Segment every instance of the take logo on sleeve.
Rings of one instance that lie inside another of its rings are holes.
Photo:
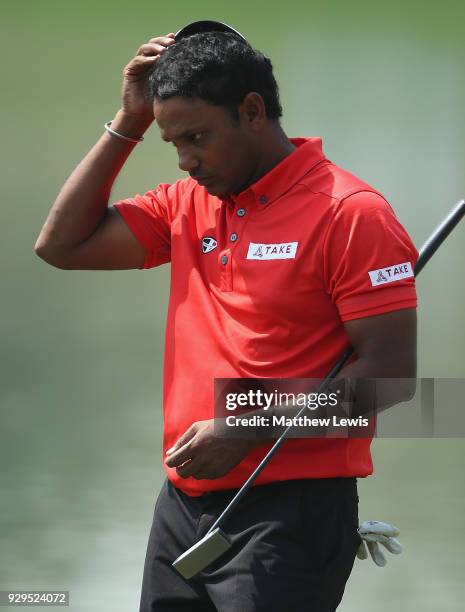
[[[370,271],[368,272],[372,286],[376,286],[415,276],[410,262],[403,262],[405,263],[396,264],[392,266]]]
[[[249,245],[246,259],[251,260],[263,260],[290,259],[295,259],[298,245],[298,242],[280,243],[265,244],[261,243],[255,243],[251,242]]]

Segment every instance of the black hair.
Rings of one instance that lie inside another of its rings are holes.
[[[153,99],[163,100],[176,96],[202,99],[211,104],[228,107],[234,118],[238,118],[237,108],[248,92],[255,92],[261,95],[264,101],[267,117],[276,121],[282,114],[278,86],[273,74],[271,61],[259,51],[255,50],[245,41],[233,33],[219,32],[206,32],[193,35],[180,40],[166,50],[159,58],[150,79],[150,93]]]

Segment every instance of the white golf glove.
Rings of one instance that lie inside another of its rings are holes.
[[[357,552],[357,557],[363,560],[368,558],[367,548],[375,564],[381,567],[386,566],[386,559],[378,544],[382,544],[387,550],[393,554],[400,554],[403,549],[401,544],[396,538],[400,532],[395,526],[383,522],[375,521],[366,521],[359,526],[358,531],[362,541]]]

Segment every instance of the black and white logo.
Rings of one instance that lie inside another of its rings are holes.
[[[414,271],[411,262],[405,262],[397,264],[385,268],[368,271],[372,286],[377,286],[381,284],[389,283],[414,276]]]
[[[202,239],[202,254],[206,254],[212,251],[216,248],[218,244],[216,240],[213,237],[207,236]]]
[[[273,243],[267,244],[250,242],[246,259],[251,260],[261,260],[288,259],[295,259],[298,245],[298,242],[281,243]]]

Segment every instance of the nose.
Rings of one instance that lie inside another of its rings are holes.
[[[178,165],[181,170],[191,173],[197,168],[199,167],[200,163],[196,156],[192,152],[187,149],[182,150],[178,150],[178,159],[179,157]]]

